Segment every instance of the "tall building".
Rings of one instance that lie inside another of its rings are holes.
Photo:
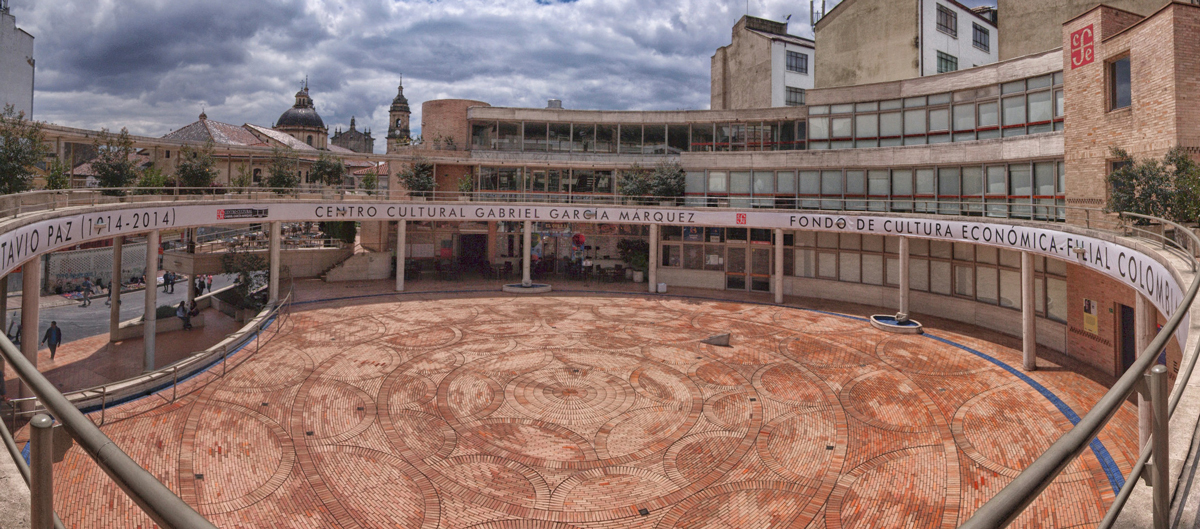
[[[330,140],[333,145],[347,149],[354,152],[365,153],[372,153],[374,146],[374,140],[369,129],[364,132],[356,130],[356,122],[354,117],[352,117],[348,130],[344,131],[338,130]]]
[[[395,147],[406,145],[411,142],[409,122],[411,113],[408,101],[403,92],[402,78],[398,88],[398,94],[393,100],[389,110],[389,125],[387,139],[387,152],[392,152]]]
[[[999,56],[1000,32],[992,16],[986,16],[952,0],[844,0],[817,21],[813,30],[819,47],[816,56],[816,88],[858,85],[907,79],[971,68],[996,62]],[[1002,21],[1005,15],[1002,8],[998,14]]]
[[[1000,31],[1004,33],[1022,36],[1018,39],[1008,39],[999,44],[999,59],[1003,60],[1051,50],[1062,46],[1062,27],[1064,23],[1102,4],[1112,8],[1128,11],[1141,16],[1148,16],[1167,4],[1169,0],[1107,0],[1103,2],[1095,0],[1059,0],[1048,2],[1021,0],[997,0],[1000,15],[998,19]]]
[[[792,106],[804,104],[804,92],[814,87],[813,61],[814,55],[814,41],[786,33],[788,24],[746,15],[733,26],[731,43],[716,50],[711,60],[711,108],[715,110]]]
[[[10,14],[8,0],[0,0],[0,107],[13,105],[16,111],[24,113],[26,117],[32,117],[35,61],[33,57],[34,36],[16,26],[15,17]]]

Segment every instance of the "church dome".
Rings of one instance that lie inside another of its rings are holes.
[[[326,128],[320,116],[316,112],[306,86],[296,94],[296,102],[294,106],[283,113],[278,119],[274,128],[289,127],[295,127]]]

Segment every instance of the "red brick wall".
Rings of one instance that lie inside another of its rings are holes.
[[[1135,291],[1104,275],[1077,265],[1069,265],[1068,270],[1068,324],[1067,355],[1095,367],[1103,372],[1116,375],[1118,369],[1120,336],[1117,304],[1136,307]],[[1099,335],[1094,335],[1084,329],[1084,298],[1095,301],[1099,303],[1098,325]]]
[[[452,140],[456,150],[464,150],[470,147],[470,127],[467,118],[467,109],[474,106],[491,106],[486,102],[458,99],[443,99],[423,102],[422,106],[421,129],[421,136],[424,147],[432,149],[447,149],[444,139],[448,138]],[[440,146],[434,145],[437,139],[443,139]]]
[[[474,166],[466,165],[450,165],[438,164],[435,168],[435,190],[439,192],[458,192],[458,181],[463,175],[467,175],[474,179]]]

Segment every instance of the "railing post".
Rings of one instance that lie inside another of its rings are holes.
[[[1169,472],[1167,370],[1165,366],[1157,365],[1150,369],[1149,380],[1150,391],[1153,405],[1152,461],[1153,527],[1157,529],[1168,529],[1170,512]]]
[[[100,423],[101,427],[104,424],[105,420],[106,400],[107,386],[102,386],[101,405],[101,419]]]
[[[172,403],[176,400],[177,394],[178,372],[178,364],[173,369],[173,383],[172,387],[173,389],[173,393],[171,401]]]
[[[53,434],[52,429],[54,421],[46,414],[37,414],[30,422],[30,493],[31,529],[52,529],[54,517],[53,512]]]

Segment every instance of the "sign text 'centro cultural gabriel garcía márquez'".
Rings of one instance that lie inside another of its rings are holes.
[[[1034,253],[1071,262],[1097,270],[1143,293],[1162,313],[1171,316],[1183,294],[1176,279],[1159,261],[1140,251],[1112,241],[1065,231],[1050,223],[1018,224],[996,219],[967,220],[963,217],[917,216],[865,213],[858,214],[814,213],[791,210],[740,210],[721,208],[644,208],[627,206],[547,205],[507,205],[497,204],[385,202],[358,204],[301,201],[261,202],[247,200],[239,203],[154,206],[145,203],[113,205],[80,213],[77,209],[62,209],[37,222],[10,221],[0,234],[0,273],[7,273],[34,256],[62,248],[69,248],[84,241],[161,229],[274,221],[369,220],[450,221],[519,221],[601,223],[679,226],[737,227],[892,235],[985,245]]]

